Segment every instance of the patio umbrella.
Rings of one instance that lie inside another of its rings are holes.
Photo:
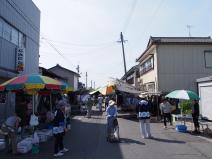
[[[37,74],[32,74],[28,75],[24,75],[16,77],[13,78],[7,81],[0,85],[0,91],[11,91],[20,90],[31,91],[43,89],[58,90],[62,90],[66,88],[65,84],[61,83],[61,82],[46,76],[44,76]]]
[[[187,90],[177,90],[173,91],[166,95],[165,97],[178,99],[191,100],[198,100],[200,99],[198,95],[195,93],[191,91]]]
[[[66,88],[66,86],[62,83],[61,82],[46,76],[44,76],[37,74],[31,74],[27,75],[24,75],[16,77],[13,78],[7,81],[0,85],[0,91],[14,91],[21,90],[25,91],[29,94],[32,94],[33,109],[33,113],[34,115],[35,103],[35,95],[38,91],[42,89],[53,90],[62,90]]]
[[[63,86],[62,91],[65,93],[73,92],[74,91],[73,87],[72,87],[67,83],[63,81],[60,81]]]

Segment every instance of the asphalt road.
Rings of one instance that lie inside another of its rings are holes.
[[[140,135],[138,122],[135,120],[120,118],[118,119],[120,127],[120,131],[121,143],[110,143],[106,142],[106,135],[105,126],[106,122],[104,114],[97,113],[90,119],[88,119],[83,116],[75,116],[72,120],[72,124],[71,131],[66,134],[65,139],[65,146],[71,150],[63,156],[59,158],[64,159],[130,159],[212,159],[212,142],[199,137],[188,134],[180,133],[175,132],[173,127],[168,128],[167,130],[163,129],[162,124],[160,123],[151,123],[151,130],[154,137],[153,139],[142,139]],[[7,159],[11,158],[22,159],[32,159],[36,158],[43,159],[47,159],[53,158],[53,138],[52,140],[47,142],[48,143],[41,144],[40,149],[41,149],[40,153],[35,155],[30,153],[25,155],[17,156],[10,155],[0,151],[1,158]]]

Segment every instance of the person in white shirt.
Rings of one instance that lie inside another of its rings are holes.
[[[164,128],[167,128],[167,123],[166,125],[167,118],[169,120],[170,124],[171,125],[172,125],[172,121],[171,114],[172,108],[170,103],[169,103],[167,98],[163,98],[162,100],[163,100],[161,104],[160,105],[161,115],[163,116],[164,124]]]

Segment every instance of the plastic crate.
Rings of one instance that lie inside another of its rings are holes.
[[[185,125],[176,125],[176,131],[185,133],[186,131],[187,133],[187,126]]]

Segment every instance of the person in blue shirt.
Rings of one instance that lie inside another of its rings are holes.
[[[112,100],[110,100],[109,103],[109,105],[106,110],[107,120],[107,139],[109,138],[111,133],[114,126],[114,120],[118,120],[116,119],[117,115],[117,109],[114,101]]]
[[[136,107],[136,112],[137,112],[140,125],[140,130],[142,138],[151,138],[150,125],[150,106],[148,102],[144,99],[142,99],[142,101],[141,99]]]

